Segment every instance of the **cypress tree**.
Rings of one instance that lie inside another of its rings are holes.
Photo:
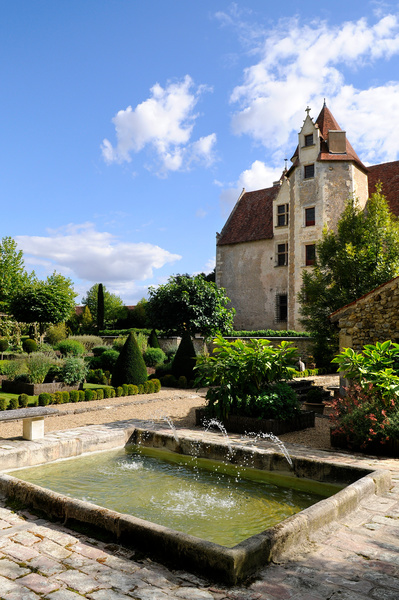
[[[97,298],[97,324],[98,330],[103,330],[104,328],[104,316],[105,312],[104,299],[104,294],[103,285],[101,282],[98,287]]]
[[[112,375],[112,386],[115,388],[124,384],[128,384],[139,385],[144,383],[148,378],[146,366],[144,362],[143,357],[137,342],[136,336],[131,331],[123,347],[115,364]]]
[[[160,347],[157,335],[156,334],[155,329],[152,329],[152,330],[149,337],[148,338],[148,346],[152,348],[160,348]]]
[[[172,364],[172,373],[177,379],[181,376],[185,376],[188,382],[194,378],[194,369],[196,362],[196,354],[189,330],[185,330],[182,336],[182,338]]]

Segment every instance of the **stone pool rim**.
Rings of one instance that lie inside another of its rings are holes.
[[[44,505],[47,518],[61,521],[72,529],[79,525],[87,526],[94,536],[105,534],[121,545],[138,550],[170,566],[172,557],[175,568],[198,572],[214,580],[221,580],[228,584],[233,585],[255,574],[269,562],[276,560],[291,547],[306,543],[313,532],[354,510],[362,499],[386,491],[391,485],[390,471],[348,466],[328,461],[311,460],[296,456],[290,451],[298,473],[304,472],[306,468],[312,472],[313,478],[326,477],[335,480],[339,472],[345,473],[354,480],[349,485],[332,496],[321,501],[274,526],[241,542],[231,549],[150,522],[65,496],[5,474],[0,475],[0,491],[9,498],[35,510],[43,511]],[[135,427],[117,429],[109,436],[96,443],[94,434],[75,446],[67,441],[59,446],[31,442],[33,463],[27,464],[27,457],[10,460],[5,469],[10,470],[92,452],[122,447],[129,443],[135,444],[140,440],[144,445],[188,453],[192,450],[193,438],[180,435],[178,441],[169,433]],[[271,470],[288,473],[289,467],[282,455],[269,449],[249,448],[237,444],[231,462],[236,463],[251,454],[259,463],[270,465]],[[227,446],[224,440],[196,442],[196,449],[201,457],[217,459],[226,458]]]

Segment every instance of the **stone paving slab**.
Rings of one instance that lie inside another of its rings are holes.
[[[292,551],[275,564],[265,567],[254,580],[235,588],[227,588],[206,580],[206,573],[201,577],[164,567],[115,544],[107,544],[68,530],[59,523],[48,523],[25,510],[13,512],[6,504],[6,500],[0,498],[0,600],[133,600],[399,600],[399,460],[377,458],[312,450],[296,445],[287,445],[289,452],[321,460],[333,460],[345,464],[390,469],[393,480],[393,488],[381,496],[364,500],[354,512],[315,533],[309,543]],[[109,434],[107,427],[95,426],[96,435]],[[79,429],[79,436],[89,435],[89,427]],[[231,444],[242,443],[238,436],[231,436]],[[198,436],[199,432],[184,430],[184,435]],[[220,440],[221,434],[210,433],[209,438]],[[125,427],[131,427],[133,422],[125,422]],[[57,439],[57,434],[51,434],[53,440]],[[74,438],[71,431],[67,438]]]

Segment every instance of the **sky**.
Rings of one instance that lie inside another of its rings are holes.
[[[170,276],[180,273],[210,272],[215,265],[216,239],[241,192],[270,187],[294,152],[308,105],[315,120],[325,101],[362,161],[367,165],[399,160],[399,2],[358,0],[329,2],[285,0],[284,4],[266,0],[145,0],[0,0],[0,238],[11,236],[23,252],[27,271],[34,270],[41,280],[56,271],[71,279],[79,302],[93,284],[101,282],[130,306],[148,295],[148,287],[165,283]]]

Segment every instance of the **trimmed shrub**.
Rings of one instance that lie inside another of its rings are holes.
[[[104,398],[104,393],[103,388],[99,388],[96,390],[97,396],[97,400],[100,400]]]
[[[83,358],[74,356],[68,356],[65,360],[61,372],[61,377],[64,382],[69,385],[75,385],[84,381],[87,373],[87,367],[85,362]]]
[[[63,402],[63,394],[61,391],[57,391],[52,394],[54,404],[62,404]]]
[[[65,403],[69,403],[70,401],[70,393],[67,391],[62,391],[62,402]]]
[[[138,394],[143,394],[144,392],[144,386],[143,384],[139,384],[138,387]]]
[[[129,391],[128,384],[123,384],[122,386],[123,390],[123,394],[124,396],[128,396],[129,395]]]
[[[29,338],[22,341],[22,347],[24,351],[25,352],[29,354],[37,351],[37,344],[35,340]]]
[[[85,401],[85,391],[83,390],[78,390],[79,398],[79,402]]]
[[[94,347],[103,345],[103,341],[101,337],[87,334],[88,335],[73,335],[67,339],[75,341],[83,345],[87,352],[91,352]]]
[[[41,393],[38,398],[39,406],[47,406],[51,401],[51,395],[48,393]]]
[[[147,367],[155,367],[164,363],[167,358],[165,353],[159,348],[149,347],[143,355],[144,361]]]
[[[112,388],[110,387],[105,387],[104,389],[103,387],[104,398],[111,398],[111,392]]]
[[[101,369],[105,370],[112,371],[114,367],[119,356],[119,352],[114,349],[108,349],[101,353],[100,355],[90,358],[90,365],[91,369]]]
[[[14,410],[19,408],[18,398],[13,397],[9,399],[8,410]]]
[[[158,338],[154,329],[152,329],[147,341],[149,349],[150,348],[156,348],[156,349],[160,348]]]
[[[80,342],[71,338],[63,340],[57,344],[57,348],[64,357],[70,355],[75,357],[82,356],[85,352],[85,346]]]
[[[3,358],[3,352],[4,352],[8,349],[9,345],[9,343],[7,339],[5,338],[0,338],[0,348],[1,358]]]
[[[93,355],[97,357],[102,355],[105,351],[110,350],[110,347],[105,345],[100,345],[102,346],[97,346],[92,348],[92,351]]]
[[[85,401],[89,401],[93,400],[93,398],[94,394],[92,389],[88,389],[84,390]]]
[[[27,394],[21,394],[20,396],[19,394],[18,401],[19,407],[24,408],[26,408],[27,407],[29,402],[29,398]]]
[[[116,392],[114,388],[112,387],[108,389],[110,389],[110,398],[114,398],[116,396]]]
[[[93,393],[92,401],[93,399],[93,401],[98,399],[97,392],[98,391],[93,389],[92,391]]]
[[[187,389],[188,385],[187,378],[183,375],[179,377],[177,383],[178,388],[183,389]]]
[[[116,397],[120,397],[124,396],[124,391],[122,386],[118,386],[115,391],[116,391]]]
[[[79,401],[79,391],[77,390],[73,390],[69,393],[69,397],[70,401],[71,402],[75,403]]]
[[[46,341],[52,346],[54,346],[61,341],[67,338],[67,329],[65,323],[50,325],[46,331]]]
[[[324,392],[325,391],[321,389],[316,387],[309,390],[306,395],[306,402],[313,403],[322,403],[323,400],[325,396]]]
[[[194,369],[196,362],[196,354],[192,340],[189,332],[185,331],[183,335],[177,351],[172,364],[172,374],[177,378],[184,375],[188,381],[194,378]]]
[[[0,400],[0,411],[2,411],[6,410],[8,402],[6,398],[1,397]]]
[[[168,387],[177,387],[177,380],[174,375],[170,374],[168,374],[163,377],[160,380],[163,386]]]
[[[135,336],[131,333],[128,337],[120,353],[115,365],[112,376],[112,383],[114,387],[117,387],[124,384],[131,384],[138,385],[144,383],[148,377],[146,367]]]
[[[138,393],[138,386],[137,386],[133,384],[129,384],[129,394],[132,395],[137,395]]]
[[[87,383],[108,384],[108,379],[102,369],[101,370],[100,368],[95,370],[91,369],[89,370],[86,379]]]

